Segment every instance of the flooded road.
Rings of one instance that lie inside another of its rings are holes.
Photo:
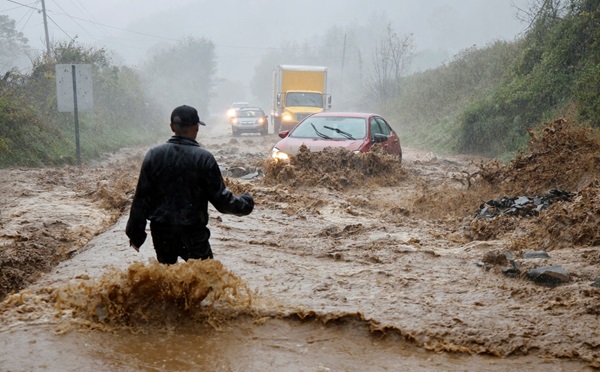
[[[598,273],[596,261],[581,258],[598,256],[600,247],[569,248],[553,251],[544,265],[561,264],[579,275],[570,283],[550,289],[527,280],[503,275],[500,267],[481,264],[486,253],[509,250],[510,238],[476,240],[469,237],[468,226],[481,201],[495,196],[493,188],[471,196],[466,191],[470,175],[476,171],[469,158],[441,158],[429,153],[405,149],[402,169],[358,185],[340,175],[330,174],[327,181],[313,186],[305,180],[323,180],[323,174],[296,175],[273,183],[260,176],[252,179],[228,178],[228,183],[234,192],[250,191],[257,201],[253,215],[243,218],[221,214],[210,208],[214,261],[182,263],[168,267],[156,264],[150,238],[138,254],[128,246],[124,230],[126,214],[29,287],[6,298],[0,308],[0,370],[224,370],[356,371],[363,370],[458,370],[503,371],[522,369],[550,371],[590,370],[598,366],[600,338],[597,325],[599,292],[589,284]],[[214,133],[211,138],[199,140],[216,156],[226,175],[233,169],[245,168],[250,174],[261,165],[276,137],[245,136],[234,141],[227,133]],[[95,213],[87,203],[84,211],[72,206],[70,215],[81,213],[101,227],[108,219],[100,207]],[[82,222],[75,220],[68,224],[72,234]],[[17,217],[2,227],[16,230]],[[518,260],[523,267],[537,263]]]

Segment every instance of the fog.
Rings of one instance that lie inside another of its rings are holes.
[[[257,64],[266,52],[279,48],[286,42],[316,43],[331,29],[391,24],[398,34],[412,34],[416,49],[411,71],[427,69],[448,61],[461,50],[474,45],[481,46],[496,40],[514,40],[526,27],[516,16],[517,8],[525,5],[529,0],[430,0],[423,1],[407,0],[311,0],[278,2],[263,0],[247,1],[237,0],[207,1],[171,0],[167,2],[152,0],[46,0],[50,40],[67,40],[75,38],[82,44],[104,48],[114,53],[115,62],[137,66],[148,56],[148,52],[163,45],[172,44],[186,36],[207,38],[216,44],[217,73],[220,83],[215,95],[212,110],[219,110],[227,102],[254,99],[249,88]],[[41,52],[45,51],[43,17],[31,7],[42,8],[40,3],[25,3],[3,0],[0,6],[0,14],[7,15],[17,21],[17,29],[25,34],[31,47]]]

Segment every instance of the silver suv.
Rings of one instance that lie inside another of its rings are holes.
[[[231,120],[232,136],[238,136],[242,133],[258,133],[262,135],[268,134],[268,117],[260,107],[244,107],[237,110],[235,115]]]

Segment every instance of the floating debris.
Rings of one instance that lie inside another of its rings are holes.
[[[487,201],[481,205],[475,217],[486,218],[494,218],[503,215],[526,217],[539,215],[540,211],[548,207],[555,202],[560,201],[571,201],[573,197],[573,193],[557,189],[551,189],[546,195],[531,197],[526,196],[512,197],[504,197],[500,199],[495,199]]]
[[[504,275],[511,277],[517,277],[521,274],[521,270],[520,269],[514,260],[510,259],[512,260],[509,260],[510,267],[506,268],[502,268],[501,270]]]
[[[550,257],[548,253],[544,251],[528,251],[523,254],[523,258],[526,259],[549,259]]]
[[[255,167],[248,167],[237,166],[233,167],[226,168],[221,170],[224,177],[228,177],[246,179],[250,179],[257,178],[264,175],[262,169]]]
[[[527,272],[527,276],[536,283],[545,285],[554,286],[563,283],[569,282],[570,278],[569,274],[565,269],[560,266],[546,266],[530,270]]]

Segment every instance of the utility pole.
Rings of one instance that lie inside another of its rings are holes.
[[[340,93],[344,92],[343,91],[342,86],[343,88],[343,82],[344,76],[343,78],[344,70],[345,57],[346,51],[346,39],[347,35],[345,33],[344,38],[343,48],[342,55],[341,67],[340,78]]]
[[[45,0],[41,0],[42,6],[43,19],[44,23],[45,35],[47,54],[48,56],[50,53],[50,45],[48,29],[47,18],[46,10],[45,5]],[[13,0],[6,0],[9,2],[15,3],[15,4],[32,9],[38,12],[39,14],[40,10],[38,8],[23,4]]]
[[[45,0],[41,0],[42,6],[43,19],[44,23],[45,35],[47,54],[47,56],[50,56],[50,43],[49,38],[48,27],[46,11],[45,4]]]

